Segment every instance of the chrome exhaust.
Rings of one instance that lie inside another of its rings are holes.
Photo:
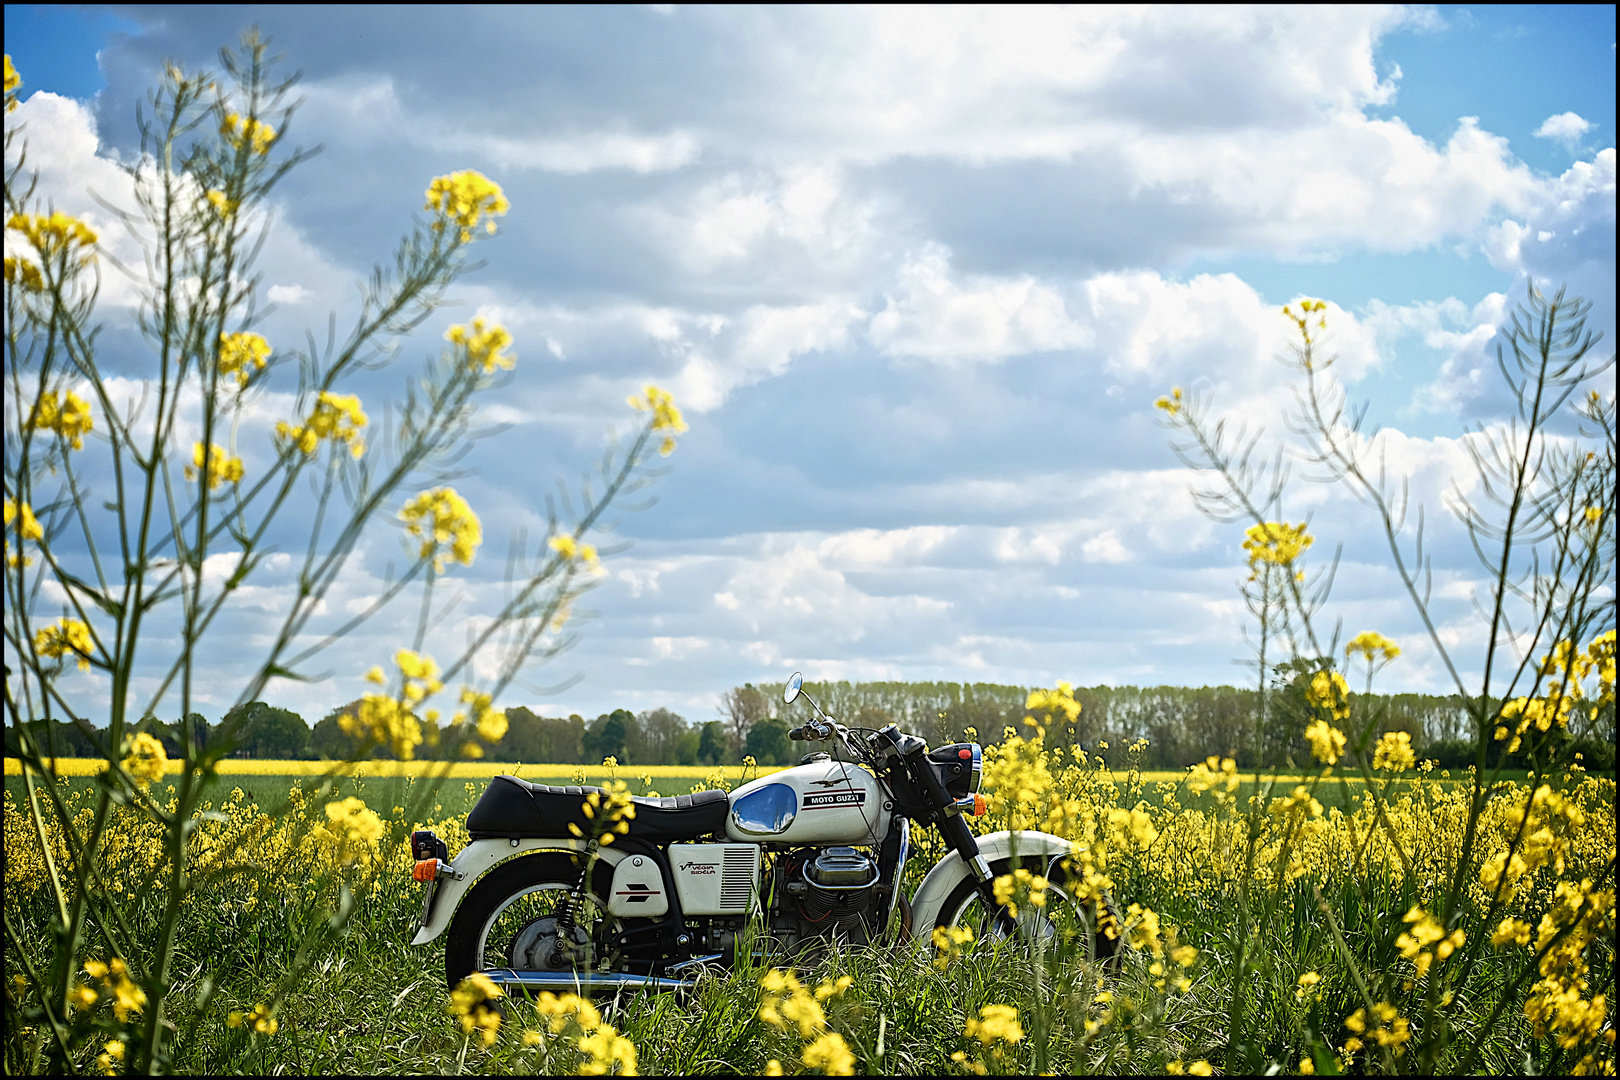
[[[595,990],[610,990],[625,989],[651,991],[666,991],[692,988],[695,984],[694,980],[628,973],[604,972],[543,971],[504,969],[491,969],[483,972],[492,982],[506,990],[516,990],[585,993]]]

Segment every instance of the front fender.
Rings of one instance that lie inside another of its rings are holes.
[[[464,896],[479,879],[496,866],[517,857],[543,851],[590,852],[592,844],[586,841],[566,838],[527,838],[514,842],[509,839],[490,838],[471,841],[450,864],[457,876],[444,876],[435,883],[436,890],[428,918],[410,944],[421,945],[432,941],[443,933]],[[616,866],[626,856],[625,852],[605,847],[597,849],[596,856],[610,866]]]
[[[911,900],[913,934],[921,941],[929,940],[945,901],[961,881],[972,877],[972,872],[957,852],[952,851],[939,861],[928,873]],[[980,853],[988,863],[1012,857],[1015,851],[1019,857],[1047,858],[1056,855],[1068,855],[1073,849],[1073,844],[1059,837],[1036,831],[1001,831],[976,838]]]

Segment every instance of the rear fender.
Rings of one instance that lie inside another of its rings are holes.
[[[453,873],[439,878],[431,887],[436,889],[426,923],[421,925],[411,944],[420,945],[431,942],[444,932],[463,898],[473,885],[493,868],[512,859],[539,852],[554,851],[561,853],[590,853],[595,848],[595,855],[608,866],[616,866],[628,853],[606,847],[598,848],[591,842],[566,838],[526,838],[515,841],[501,838],[473,840],[450,863]]]
[[[929,941],[944,903],[960,882],[971,877],[972,871],[953,850],[939,861],[928,873],[911,900],[913,933],[920,941]],[[1020,858],[1047,859],[1053,856],[1069,854],[1074,848],[1070,842],[1054,835],[1033,831],[1006,832],[1001,831],[976,838],[980,853],[987,863],[1010,858],[1016,853]]]

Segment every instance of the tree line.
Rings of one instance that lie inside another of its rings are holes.
[[[1177,769],[1212,756],[1235,758],[1242,767],[1281,766],[1310,760],[1302,732],[1313,716],[1304,694],[1315,668],[1298,662],[1275,667],[1264,698],[1256,688],[1098,686],[1074,690],[1083,709],[1075,721],[1048,728],[1047,747],[1078,747],[1118,765],[1130,747],[1145,738],[1137,758],[1145,769]],[[622,764],[710,765],[740,762],[746,755],[761,764],[790,764],[808,748],[791,742],[787,732],[814,714],[807,702],[784,707],[780,682],[736,687],[723,694],[714,720],[692,722],[669,709],[614,710],[589,721],[577,714],[551,719],[522,706],[507,708],[507,735],[486,751],[490,761],[595,765],[612,756]],[[999,744],[1008,728],[1022,734],[1028,687],[981,683],[922,682],[806,683],[804,689],[825,711],[849,726],[877,729],[892,722],[937,746],[968,739]],[[215,724],[195,712],[187,718],[195,742],[203,743],[234,727],[234,756],[279,759],[347,759],[360,751],[339,720],[359,707],[354,701],[331,711],[311,727],[298,713],[258,701],[234,708]],[[1451,769],[1475,763],[1467,704],[1456,695],[1396,694],[1357,696],[1380,732],[1406,731],[1420,755]],[[1588,769],[1614,769],[1614,704],[1575,740]],[[36,736],[62,756],[96,756],[96,728],[36,721]],[[170,754],[178,754],[183,726],[148,716],[135,728],[160,738]],[[6,753],[15,754],[16,733],[6,730]],[[389,749],[373,748],[368,756],[387,759]],[[1502,745],[1493,743],[1491,765],[1499,761]],[[1510,759],[1510,765],[1529,766],[1529,760]]]

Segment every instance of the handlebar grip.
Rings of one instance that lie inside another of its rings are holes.
[[[802,728],[796,728],[790,730],[788,734],[790,739],[796,741],[808,741],[809,737]]]

